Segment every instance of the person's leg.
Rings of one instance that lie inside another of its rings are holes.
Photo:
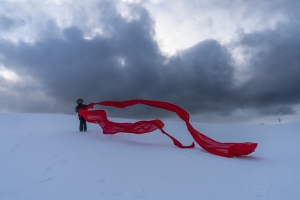
[[[86,120],[85,121],[84,119],[83,124],[84,131],[87,131],[87,127]]]
[[[83,131],[83,121],[84,120],[80,119],[80,123],[79,130],[82,131]]]

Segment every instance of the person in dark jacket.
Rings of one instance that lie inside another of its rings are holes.
[[[78,112],[78,117],[80,121],[79,129],[82,133],[82,131],[87,131],[87,126],[86,121],[83,117],[79,115],[78,110],[78,109],[86,107],[85,103],[84,105],[83,103],[83,99],[78,99],[77,102],[78,105],[76,106],[75,111],[77,114]]]

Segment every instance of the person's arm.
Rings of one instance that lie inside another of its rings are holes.
[[[76,106],[75,111],[77,114],[78,110],[78,106]]]

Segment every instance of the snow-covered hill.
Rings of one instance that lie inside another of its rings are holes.
[[[1,113],[0,118],[0,200],[7,200],[150,200],[168,200],[225,199],[232,200],[236,199],[251,200],[257,199],[280,200],[300,200],[300,132],[300,124],[256,125],[222,125],[193,123],[194,127],[201,132],[218,141],[231,142],[258,142],[258,149],[249,156],[234,158],[224,158],[207,153],[198,146],[193,149],[180,149],[175,147],[170,139],[163,135],[158,131],[142,135],[133,135],[122,133],[114,135],[103,135],[100,126],[93,124],[88,124],[88,132],[78,132],[78,116],[46,114],[13,114]],[[193,141],[184,124],[180,122],[165,121],[165,130],[170,134],[186,145]],[[117,121],[127,121],[124,119],[113,119]]]

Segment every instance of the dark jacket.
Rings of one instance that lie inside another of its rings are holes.
[[[79,109],[86,107],[86,105],[81,103],[77,105],[75,109],[75,112],[78,113],[79,120],[83,119],[84,118],[80,116],[78,112],[78,108]]]

